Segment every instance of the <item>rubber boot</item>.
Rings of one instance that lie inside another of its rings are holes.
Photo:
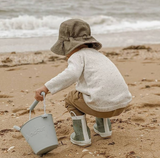
[[[87,146],[91,145],[91,139],[90,130],[88,126],[87,127],[86,119],[85,115],[80,115],[82,116],[73,116],[71,117],[73,121],[73,126],[74,132],[71,134],[70,139],[72,143],[80,146]]]
[[[101,137],[106,138],[110,137],[112,134],[111,128],[111,124],[110,119],[106,118],[97,118],[96,116],[96,123],[94,125],[94,131],[101,136]]]

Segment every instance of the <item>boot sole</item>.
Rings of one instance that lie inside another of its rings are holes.
[[[91,140],[86,142],[84,141],[76,141],[70,137],[70,141],[74,144],[80,146],[86,147],[91,145]]]
[[[110,133],[102,133],[97,130],[94,128],[93,128],[95,132],[95,133],[99,134],[102,138],[110,138],[112,134],[112,130]]]

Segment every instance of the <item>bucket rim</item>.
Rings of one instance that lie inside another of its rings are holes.
[[[20,131],[21,131],[23,127],[31,121],[38,118],[42,116],[42,115],[35,117],[29,120],[21,126],[20,127]],[[52,116],[52,114],[48,114],[46,115],[51,115]],[[53,119],[54,118],[52,118],[52,119]]]

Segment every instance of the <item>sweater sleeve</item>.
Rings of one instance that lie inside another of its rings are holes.
[[[79,54],[76,53],[72,55],[68,60],[68,67],[62,72],[55,77],[50,80],[49,81],[45,83],[45,85],[52,94],[54,94],[61,90],[62,90],[68,87],[77,81],[80,77],[82,73],[83,69],[83,63],[81,59],[81,55],[80,57]]]

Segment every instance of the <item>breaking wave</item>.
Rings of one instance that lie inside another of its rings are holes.
[[[58,30],[61,23],[66,20],[72,18],[79,18],[84,20],[90,24],[91,28],[92,34],[104,34],[113,33],[134,31],[138,31],[153,30],[160,29],[160,21],[156,20],[152,21],[138,20],[122,19],[118,19],[111,17],[102,15],[98,16],[84,17],[65,17],[51,16],[37,17],[26,15],[22,15],[24,16],[20,16],[9,19],[0,19],[0,38],[21,38],[36,37],[53,36],[58,35]]]

